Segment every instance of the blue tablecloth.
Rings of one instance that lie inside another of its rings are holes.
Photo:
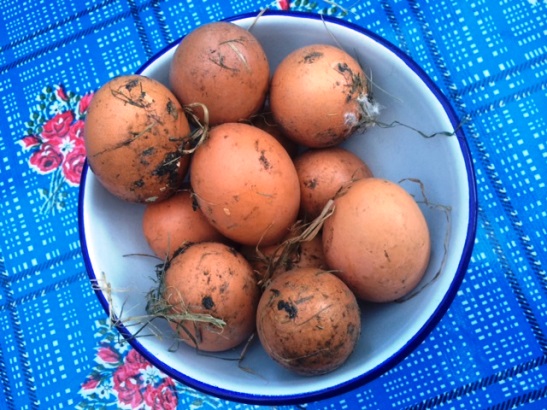
[[[204,395],[169,378],[146,362],[108,326],[106,314],[95,296],[86,273],[80,249],[77,220],[78,185],[85,155],[81,139],[83,119],[92,93],[114,75],[134,72],[160,49],[200,24],[268,7],[301,10],[332,15],[362,25],[397,45],[421,66],[448,97],[459,116],[470,119],[464,125],[476,169],[479,200],[479,223],[473,256],[461,288],[441,323],[414,352],[391,370],[374,381],[344,395],[302,406],[311,409],[396,409],[547,408],[547,185],[547,0],[438,0],[318,1],[126,0],[50,1],[0,0],[0,381],[0,409],[147,408],[161,402],[161,408],[202,409],[257,408]]]

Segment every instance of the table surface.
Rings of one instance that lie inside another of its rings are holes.
[[[449,0],[419,1],[401,0],[273,1],[88,0],[84,2],[61,0],[0,0],[0,333],[0,409],[151,408],[154,401],[162,408],[201,409],[244,409],[261,407],[231,402],[200,393],[169,378],[140,357],[108,324],[107,318],[90,285],[80,249],[77,215],[79,184],[85,154],[81,138],[82,124],[92,93],[113,76],[133,72],[165,46],[201,24],[265,8],[298,10],[331,15],[364,26],[402,49],[420,65],[447,96],[459,116],[469,118],[463,125],[475,165],[479,205],[476,241],[467,273],[450,309],[429,336],[408,357],[374,381],[338,397],[301,406],[311,409],[396,409],[547,408],[547,279],[546,275],[547,197],[547,0]]]

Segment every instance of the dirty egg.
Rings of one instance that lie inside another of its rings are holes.
[[[190,132],[189,124],[177,99],[167,87],[155,80],[139,75],[123,75],[115,78],[106,83],[96,92],[88,109],[84,130],[84,139],[88,163],[95,176],[110,193],[126,201],[143,203],[159,201],[171,196],[180,186],[188,169],[189,157],[183,153],[184,139]]]

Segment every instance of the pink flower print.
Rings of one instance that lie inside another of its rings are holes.
[[[40,138],[34,135],[29,135],[19,140],[19,142],[25,151],[39,146],[41,142]]]
[[[99,380],[94,378],[90,378],[83,384],[82,385],[82,389],[87,390],[92,390],[96,388],[99,384]]]
[[[123,404],[131,406],[131,408],[139,407],[143,402],[143,397],[141,391],[140,392],[141,383],[139,371],[128,365],[121,365],[115,372],[113,378],[113,386],[118,395],[118,400]]]
[[[57,86],[55,90],[55,92],[58,98],[63,101],[68,101],[69,99],[63,87],[61,86]]]
[[[43,129],[41,133],[42,140],[45,142],[56,137],[63,137],[69,132],[71,124],[74,119],[74,115],[72,111],[68,111],[58,114],[56,114],[53,118],[49,120],[44,124]]]
[[[109,347],[103,347],[98,350],[98,355],[101,360],[106,363],[113,364],[119,362],[120,358],[117,352],[116,352],[112,349]]]
[[[66,154],[62,166],[63,174],[66,180],[70,185],[75,186],[79,185],[86,158],[85,150],[83,142],[74,146],[74,148]]]
[[[166,381],[158,386],[148,385],[144,393],[144,399],[147,406],[153,410],[176,410],[178,401],[171,379],[166,379]]]
[[[126,366],[136,372],[139,372],[144,369],[151,365],[142,355],[140,355],[135,349],[131,349],[128,353],[125,359],[125,366]]]
[[[43,143],[38,150],[33,153],[29,160],[30,167],[40,174],[47,174],[52,172],[60,166],[63,161],[63,154],[59,151],[59,147],[57,145],[49,143]]]
[[[83,139],[84,121],[82,120],[78,120],[73,124],[71,125],[69,129],[69,133],[70,137],[74,139],[78,138],[79,139]]]
[[[84,119],[93,95],[92,91],[82,97],[66,92],[61,84],[54,87],[45,87],[39,98],[41,103],[38,109],[31,113],[30,120],[26,123],[27,127],[26,135],[18,141],[24,151],[29,152],[29,167],[40,175],[51,174],[49,188],[39,188],[38,192],[44,201],[41,211],[46,212],[65,209],[65,197],[67,196],[64,186],[75,187],[79,185],[85,161],[85,147],[83,138],[84,128]]]
[[[75,186],[79,185],[86,157],[85,146],[83,138],[84,120],[77,120],[70,128],[68,134],[61,146],[60,151],[64,154],[64,159],[62,167],[65,178],[70,185]]]
[[[290,8],[290,1],[288,0],[278,0],[278,5],[281,10],[289,10]]]
[[[78,104],[78,112],[81,116],[82,115],[87,112],[87,110],[92,99],[93,95],[93,93],[88,93],[81,98]]]

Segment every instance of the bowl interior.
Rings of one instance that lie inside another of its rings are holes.
[[[475,205],[473,174],[469,154],[462,134],[425,138],[414,130],[405,126],[384,127],[376,126],[353,137],[344,145],[363,159],[377,176],[399,182],[420,201],[432,234],[432,259],[422,284],[428,283],[417,295],[402,303],[362,306],[363,324],[360,342],[347,363],[338,370],[326,375],[315,377],[296,376],[271,361],[256,340],[240,362],[238,350],[213,357],[197,353],[191,348],[180,344],[174,352],[175,341],[167,324],[158,320],[134,337],[130,337],[141,328],[125,319],[145,314],[146,294],[154,285],[156,260],[142,255],[151,253],[141,232],[142,205],[131,204],[118,200],[105,191],[89,169],[85,169],[80,202],[80,225],[83,251],[90,277],[111,286],[112,292],[97,292],[106,310],[111,310],[125,324],[120,329],[146,358],[175,378],[208,393],[235,400],[258,403],[284,403],[317,399],[337,393],[372,379],[398,362],[425,337],[448,308],[463,277],[469,258],[474,237]],[[256,22],[254,16],[243,16],[232,21],[244,27],[250,27],[265,49],[273,71],[282,58],[295,48],[312,43],[339,44],[358,59],[372,79],[374,97],[383,108],[379,121],[386,124],[398,121],[428,134],[440,131],[453,131],[459,124],[441,95],[418,67],[395,48],[368,32],[328,18],[322,20],[316,16],[273,13],[261,16]],[[142,68],[141,73],[168,84],[168,68],[176,45],[172,45]],[[429,204],[425,203],[420,185],[412,180],[421,180]],[[163,337],[149,336],[156,332],[163,332]]]

